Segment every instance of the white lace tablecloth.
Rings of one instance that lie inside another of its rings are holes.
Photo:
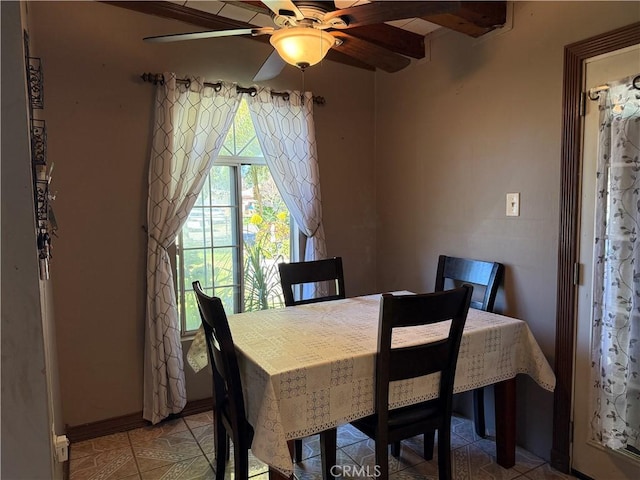
[[[374,402],[374,370],[377,340],[380,294],[321,303],[230,315],[229,322],[238,353],[248,418],[255,431],[251,452],[258,458],[287,475],[292,473],[293,467],[286,441],[307,436],[372,414]],[[465,327],[458,360],[454,392],[462,392],[513,378],[519,373],[529,374],[541,387],[551,391],[555,388],[555,375],[525,322],[496,314],[470,309]],[[438,389],[438,374],[396,383],[390,395],[392,408],[436,397]],[[394,344],[408,344],[446,337],[449,322],[443,326],[413,327],[395,336]],[[187,355],[188,361],[196,371],[207,364],[204,336],[199,331]]]

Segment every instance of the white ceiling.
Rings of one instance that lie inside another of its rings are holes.
[[[217,15],[228,18],[263,27],[270,26],[275,26],[270,15],[263,14],[222,1],[216,0],[180,0],[171,2]],[[441,27],[421,19],[415,18],[387,22],[388,24],[423,36]],[[336,8],[341,9],[361,4],[370,3],[369,0],[335,0]]]

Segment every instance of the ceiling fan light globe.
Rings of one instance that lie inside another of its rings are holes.
[[[334,37],[328,33],[318,29],[306,27],[292,27],[275,31],[270,38],[270,42],[284,61],[292,65],[304,68],[319,63],[326,55],[329,50],[335,43]]]

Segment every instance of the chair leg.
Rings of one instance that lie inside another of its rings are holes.
[[[214,407],[213,414],[214,437],[214,441],[217,445],[217,433],[221,428],[224,432],[224,427],[222,422],[218,420],[217,414]],[[230,446],[231,440],[227,432],[226,437],[226,443],[225,441],[226,448],[225,457],[227,463],[230,459]],[[215,448],[217,453],[217,446]]]
[[[223,480],[225,475],[225,469],[227,460],[228,460],[230,448],[228,435],[222,423],[216,420],[214,427],[214,445],[216,460],[216,480]]]
[[[451,451],[451,427],[450,422],[446,427],[444,426],[438,430],[438,464],[439,480],[452,480]]]
[[[423,437],[424,450],[423,455],[426,460],[432,460],[433,456],[435,441],[435,431],[424,432]]]
[[[332,469],[336,464],[337,436],[337,430],[335,428],[320,432],[321,454],[321,459],[323,476],[323,480],[329,480],[334,478],[332,474]]]
[[[374,471],[379,474],[376,478],[383,479],[389,479],[389,461],[388,457],[389,447],[388,437],[384,435],[375,439],[375,457],[376,463],[374,467],[377,467],[378,471]],[[375,472],[369,472],[372,474]]]
[[[400,455],[401,445],[400,441],[396,442],[393,442],[391,445],[391,452],[392,456],[396,457],[397,459]]]
[[[238,442],[238,445],[234,444],[234,478],[238,480],[248,480],[249,476],[249,463],[248,459],[249,445],[242,442]]]
[[[482,438],[486,438],[486,430],[485,419],[484,410],[485,412],[484,403],[484,389],[481,387],[473,390],[473,397],[474,419],[475,430],[477,435]]]
[[[303,447],[302,443],[302,439],[296,439],[294,442],[294,462],[299,464],[302,460],[302,451]]]

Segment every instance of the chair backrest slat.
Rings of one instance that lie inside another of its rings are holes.
[[[442,291],[447,287],[446,280],[450,280],[453,286],[459,286],[465,283],[485,287],[483,296],[481,300],[472,299],[471,306],[474,308],[487,311],[493,311],[495,301],[499,286],[502,281],[504,273],[504,265],[501,263],[440,255],[437,270],[435,286],[435,291]]]
[[[449,357],[450,342],[447,339],[429,344],[395,349],[391,351],[389,359],[389,381],[395,381],[418,377],[441,371],[444,368]]]
[[[278,264],[285,303],[286,306],[298,305],[345,298],[345,288],[342,261],[341,257],[334,257],[326,259],[304,262],[282,263]],[[300,300],[295,299],[294,290],[295,286],[308,283],[316,283],[319,282],[334,282],[335,286],[335,293],[326,296]]]

